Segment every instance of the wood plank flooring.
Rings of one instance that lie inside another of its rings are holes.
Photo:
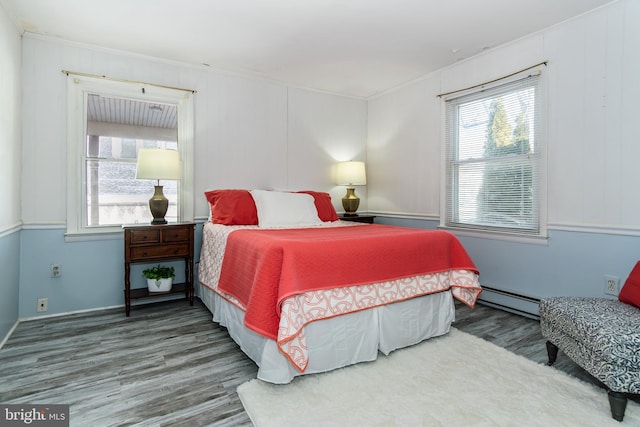
[[[0,352],[0,403],[31,403],[70,404],[71,426],[252,426],[236,393],[237,385],[256,377],[257,368],[229,337],[225,329],[212,322],[208,309],[197,300],[193,307],[179,300],[133,307],[129,318],[125,317],[123,309],[113,309],[21,322]],[[546,363],[546,351],[538,321],[481,305],[472,310],[457,303],[455,327],[480,337],[540,363]],[[592,378],[560,353],[556,367],[587,381]]]

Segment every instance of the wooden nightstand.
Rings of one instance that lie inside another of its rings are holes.
[[[374,222],[375,216],[373,215],[350,215],[340,214],[339,217],[340,220],[347,221],[365,223],[373,224]]]
[[[182,222],[173,224],[159,225],[124,225],[124,251],[125,285],[124,291],[126,316],[130,314],[131,299],[138,299],[183,292],[192,306],[194,301],[193,278],[194,236],[195,222]],[[142,288],[130,289],[130,264],[137,263],[153,263],[183,258],[185,265],[185,283],[174,283],[170,291],[159,293],[149,293],[148,288]]]

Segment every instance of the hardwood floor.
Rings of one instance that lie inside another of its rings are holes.
[[[257,368],[229,337],[225,329],[214,324],[206,307],[198,301],[192,307],[182,300],[132,308],[130,318],[125,317],[123,308],[25,322],[20,324],[0,352],[0,403],[34,403],[71,404],[70,412],[71,426],[120,426],[129,425],[152,426],[237,426],[252,425],[235,392],[238,385],[256,376]]]
[[[33,403],[70,404],[71,426],[252,426],[235,391],[239,384],[256,377],[257,368],[229,337],[225,329],[212,322],[210,312],[197,300],[193,307],[181,300],[134,307],[129,318],[125,317],[123,309],[113,309],[21,322],[0,352],[0,403]],[[481,305],[472,310],[457,303],[455,327],[506,348],[539,363],[546,363],[546,351],[538,321]],[[554,366],[584,380],[592,381],[588,375],[567,358],[560,355]]]

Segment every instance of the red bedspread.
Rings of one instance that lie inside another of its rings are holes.
[[[470,270],[477,273],[477,269],[461,244],[453,234],[445,231],[424,230],[382,225],[368,225],[351,227],[290,229],[274,230],[236,230],[228,236],[218,289],[235,297],[246,307],[245,326],[271,339],[277,340],[281,304],[286,297],[310,291],[373,283],[451,270]]]

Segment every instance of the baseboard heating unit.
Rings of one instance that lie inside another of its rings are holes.
[[[479,301],[480,303],[507,311],[517,314],[537,319],[539,318],[538,306],[541,299],[500,289],[482,284],[483,291],[480,296]]]

